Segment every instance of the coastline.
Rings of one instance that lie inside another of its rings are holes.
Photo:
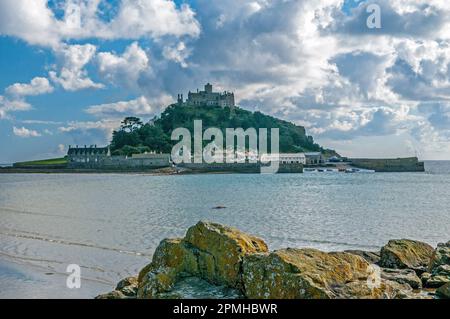
[[[32,265],[24,262],[10,260],[2,258],[0,261],[0,278],[3,288],[9,287],[0,291],[0,298],[7,299],[41,299],[45,298],[52,299],[56,298],[61,299],[84,299],[88,296],[93,297],[103,290],[110,288],[109,284],[105,282],[101,282],[87,278],[83,278],[82,288],[78,289],[68,289],[66,285],[67,273],[53,271],[36,265]]]
[[[157,175],[178,175],[175,169],[169,167],[167,168],[156,169],[138,170],[115,170],[93,169],[77,169],[65,168],[61,169],[41,168],[20,168],[9,167],[5,168],[0,168],[0,174],[134,174]]]

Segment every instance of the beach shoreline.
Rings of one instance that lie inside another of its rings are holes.
[[[78,289],[69,289],[66,284],[68,274],[61,272],[56,272],[41,266],[31,264],[17,260],[11,260],[2,257],[0,260],[0,278],[4,289],[0,290],[0,298],[5,299],[85,299],[96,296],[99,293],[110,287],[109,283],[99,281],[86,278],[82,278],[82,286]]]

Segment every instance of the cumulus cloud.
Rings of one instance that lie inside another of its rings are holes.
[[[14,99],[10,100],[9,98],[0,95],[0,119],[8,119],[9,117],[8,113],[14,112],[27,111],[32,109],[32,106],[28,103],[22,100],[16,100]]]
[[[188,66],[186,60],[189,56],[191,52],[189,48],[187,48],[184,42],[179,42],[179,43],[173,46],[165,46],[163,50],[163,55],[166,59],[174,61],[180,64],[183,68],[187,68]]]
[[[104,119],[97,121],[71,121],[65,125],[57,128],[59,132],[68,136],[72,139],[74,143],[82,145],[86,144],[87,142],[102,145],[109,143],[112,133],[116,128],[120,126],[121,119]]]
[[[5,90],[5,96],[0,95],[0,119],[4,119],[8,118],[8,113],[20,111],[27,111],[32,109],[32,107],[29,103],[25,101],[25,96],[32,96],[44,94],[53,92],[53,88],[49,82],[48,79],[40,77],[34,77],[30,83],[16,83],[7,87]]]
[[[55,49],[55,53],[60,62],[61,66],[59,72],[53,71],[49,71],[50,78],[56,83],[62,86],[65,90],[74,91],[91,88],[96,89],[102,88],[105,86],[100,83],[96,83],[88,77],[87,71],[83,68],[94,58],[96,52],[96,48],[93,44],[77,45],[72,45],[62,44]]]
[[[110,52],[100,52],[97,57],[98,66],[100,75],[108,81],[116,85],[124,87],[133,88],[137,87],[139,78],[143,72],[150,72],[149,59],[145,51],[139,46],[136,41],[126,48],[125,52],[121,56]]]
[[[18,128],[14,126],[13,129],[13,134],[17,136],[23,138],[36,137],[40,137],[41,135],[40,133],[34,130],[28,129],[24,127]]]
[[[0,2],[0,34],[5,35],[14,36],[24,40],[31,44],[50,45],[54,45],[58,43],[59,39],[58,33],[59,29],[55,28],[56,20],[52,11],[47,6],[47,0],[41,0],[29,1],[25,0],[4,0]]]
[[[5,89],[5,93],[9,95],[17,97],[28,96],[39,95],[53,92],[53,88],[47,78],[39,77],[34,77],[29,84],[17,83],[10,86]]]
[[[105,5],[105,1],[97,0],[90,1],[84,0],[73,0],[57,1],[57,8],[50,8],[47,0],[1,0],[0,5],[0,34],[18,37],[32,44],[44,45],[53,47],[66,40],[75,39],[101,38],[106,39],[137,39],[143,37],[181,36],[197,36],[200,31],[200,27],[191,8],[185,4],[178,7],[173,1],[159,0],[122,0],[115,15],[109,19],[103,19],[100,6]],[[61,17],[57,17],[54,9],[62,11]]]
[[[180,8],[177,8],[175,2],[162,0],[144,0],[137,2],[133,0],[123,0],[120,5],[117,16],[105,28],[104,32],[104,37],[111,38],[115,38],[119,37],[136,39],[143,36],[160,37],[166,35],[182,36],[183,35],[197,36],[200,32],[200,26],[196,19],[193,10],[186,4],[182,4]]]
[[[328,26],[333,32],[349,34],[360,36],[365,35],[383,36],[388,35],[399,37],[412,37],[427,38],[434,35],[439,31],[448,25],[450,9],[448,5],[443,5],[436,1],[396,0],[398,1],[386,0],[378,0],[376,1],[364,1],[348,16],[344,16],[342,12],[337,12],[334,21]],[[373,3],[380,7],[381,15],[381,29],[367,28],[367,22],[368,14],[366,10],[368,4]]]
[[[157,114],[161,109],[167,105],[172,102],[172,98],[167,95],[163,95],[159,97],[151,100],[143,96],[136,99],[128,101],[121,101],[113,103],[98,105],[91,106],[86,109],[86,112],[95,116],[105,118],[111,118],[116,117],[121,118],[124,116],[133,115],[151,117]]]

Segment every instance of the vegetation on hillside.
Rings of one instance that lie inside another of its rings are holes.
[[[14,166],[17,167],[40,166],[44,167],[47,166],[62,165],[66,165],[68,161],[67,162],[67,157],[63,157],[65,158],[60,158],[48,159],[32,161],[14,163]]]
[[[112,155],[130,155],[134,153],[141,153],[151,151],[170,153],[172,148],[178,141],[171,141],[171,133],[175,128],[182,127],[187,128],[193,134],[194,120],[202,120],[203,130],[213,126],[222,130],[225,137],[225,128],[257,128],[279,128],[280,140],[280,152],[292,152],[321,151],[327,153],[334,153],[334,151],[323,149],[320,145],[316,144],[311,136],[306,135],[304,127],[257,112],[251,112],[237,107],[233,110],[227,107],[201,106],[190,106],[173,104],[166,108],[160,117],[156,117],[145,125],[138,117],[128,117],[123,120],[120,128],[114,132],[111,144]],[[270,141],[268,141],[269,150],[270,152]],[[270,129],[268,133],[270,139]]]

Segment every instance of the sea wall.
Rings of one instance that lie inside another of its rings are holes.
[[[370,252],[362,251],[326,252],[309,248],[288,248],[271,251],[263,240],[234,228],[215,223],[201,221],[189,228],[183,238],[164,239],[157,248],[150,263],[141,270],[138,276],[126,278],[118,283],[114,291],[98,296],[99,299],[145,298],[150,299],[240,298],[263,299],[349,299],[353,298],[388,299],[417,299],[450,298],[450,242],[439,244],[436,249],[425,243],[408,239],[391,240],[379,251]]]
[[[83,158],[82,161],[69,160],[68,168],[81,168],[113,170],[132,170],[134,171],[144,169],[170,167],[170,157],[168,154],[166,157],[144,158],[132,158],[124,156],[109,156],[101,157],[89,158],[89,160]]]
[[[419,161],[417,157],[412,157],[410,158],[382,159],[353,158],[350,161],[352,165],[359,168],[368,169],[374,170],[378,172],[425,172],[424,163]]]
[[[184,168],[194,173],[261,173],[264,164],[258,163],[210,163],[212,164],[204,163],[183,163],[178,165],[178,167]],[[303,165],[299,163],[287,164],[282,164],[280,163],[278,168],[277,173],[303,173]]]

